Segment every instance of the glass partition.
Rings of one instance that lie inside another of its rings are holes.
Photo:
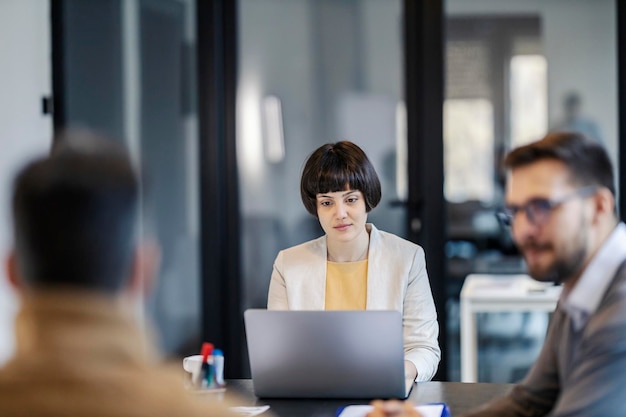
[[[239,75],[237,99],[237,147],[241,197],[243,273],[244,277],[244,307],[265,307],[273,261],[279,250],[301,243],[323,234],[317,219],[306,212],[300,198],[299,186],[301,169],[308,154],[324,143],[351,140],[363,148],[374,164],[382,183],[383,198],[379,206],[370,213],[369,220],[383,230],[402,235],[404,228],[404,207],[393,203],[404,197],[406,185],[406,145],[404,108],[402,95],[401,2],[385,0],[356,0],[340,1],[318,0],[239,0]]]
[[[451,381],[460,379],[458,303],[460,288],[469,273],[505,274],[525,272],[524,264],[511,242],[508,233],[500,228],[493,214],[495,208],[502,204],[504,179],[498,165],[502,156],[512,148],[539,138],[551,130],[564,129],[580,130],[604,143],[612,156],[617,155],[617,105],[616,2],[611,0],[577,1],[449,0],[445,2],[446,36],[446,90],[444,110],[445,174],[445,195],[448,207],[448,231],[446,251],[448,270],[448,295],[449,374]],[[479,382],[512,382],[522,377],[533,362],[542,343],[548,319],[544,314],[530,313],[480,314],[479,320]]]
[[[63,105],[64,125],[95,129],[126,143],[142,171],[143,235],[158,238],[161,248],[161,268],[153,292],[145,301],[145,308],[142,312],[156,328],[159,346],[168,355],[184,355],[199,350],[200,317],[199,228],[199,192],[197,114],[195,103],[195,2],[191,0],[117,0],[99,1],[67,0],[60,3],[62,22],[57,22],[63,31],[59,44],[63,53],[57,71],[61,73]]]

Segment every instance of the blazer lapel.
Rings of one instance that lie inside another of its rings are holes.
[[[298,289],[291,296],[300,298],[293,301],[293,305],[297,305],[301,310],[325,310],[326,274],[326,265],[327,255],[326,237],[322,236],[310,245],[300,259],[295,259],[293,265],[294,271],[289,275],[293,277],[294,287]],[[307,289],[306,293],[302,292],[303,287]]]
[[[374,225],[368,223],[367,226],[370,236],[368,259],[367,286],[367,296],[366,309],[370,310],[383,309],[387,309],[388,287],[386,280],[386,273],[387,269],[385,263],[384,249],[381,245],[379,232]]]

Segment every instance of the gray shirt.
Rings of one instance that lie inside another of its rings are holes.
[[[495,400],[478,410],[465,416],[470,417],[509,416],[551,416],[555,417],[610,416],[626,416],[626,263],[623,255],[626,250],[626,229],[621,223],[602,247],[570,294],[561,299],[554,314],[540,355],[524,380],[513,388],[509,395]],[[582,294],[577,289],[585,288],[588,298],[584,302],[575,294]]]

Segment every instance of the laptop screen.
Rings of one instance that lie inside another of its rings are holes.
[[[412,385],[412,381],[404,381],[404,356],[401,313],[397,311],[272,311],[257,309],[249,309],[244,314],[250,364],[255,394],[260,397],[298,398],[405,398],[408,394],[406,387]]]

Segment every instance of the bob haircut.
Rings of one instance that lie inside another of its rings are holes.
[[[377,174],[372,164],[362,149],[352,142],[345,141],[323,145],[313,152],[306,161],[302,174],[300,190],[303,203],[307,211],[317,218],[317,195],[330,192],[335,192],[347,190],[358,190],[363,194],[366,206],[366,211],[369,212],[379,204],[381,197],[381,185]]]

